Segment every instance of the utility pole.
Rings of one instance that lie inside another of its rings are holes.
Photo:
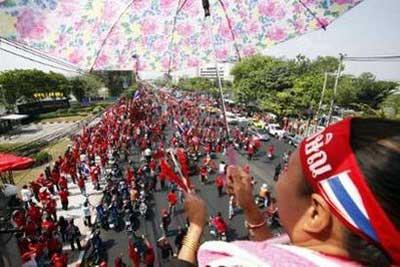
[[[330,106],[329,115],[327,123],[328,126],[331,123],[333,111],[334,105],[336,99],[337,93],[337,88],[339,80],[341,73],[341,69],[343,61],[345,55],[340,53],[339,56],[339,62],[334,86],[333,95]]]

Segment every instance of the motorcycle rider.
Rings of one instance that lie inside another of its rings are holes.
[[[268,149],[267,154],[269,159],[272,160],[274,156],[275,149],[274,144],[273,146],[272,144],[268,146]]]
[[[222,216],[221,212],[218,212],[216,216],[212,217],[210,221],[211,225],[215,228],[217,238],[221,238],[224,236],[226,236],[226,234],[228,227]]]

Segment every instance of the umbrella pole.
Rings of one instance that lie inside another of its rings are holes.
[[[219,70],[219,66],[218,61],[216,55],[216,50],[215,41],[214,43],[212,28],[211,17],[209,17],[209,31],[210,39],[213,45],[214,54],[215,58],[215,64],[217,80],[218,85],[220,94],[223,112],[223,114],[226,130],[228,139],[230,136],[230,131],[229,126],[227,121],[226,112],[226,108],[224,99],[223,94],[222,84],[220,75]]]

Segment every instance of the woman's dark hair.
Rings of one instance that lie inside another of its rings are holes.
[[[400,178],[400,121],[395,121],[372,118],[365,119],[359,118],[353,118],[351,122],[351,136],[350,141],[352,149],[355,155],[359,166],[364,176],[369,187],[385,212],[397,229],[400,229]],[[377,246],[368,242],[352,232],[348,231],[346,243],[346,247],[351,258],[367,266],[391,266],[390,258]]]
[[[353,118],[351,121],[351,131],[350,144],[355,155],[359,166],[364,176],[369,187],[385,212],[389,218],[398,229],[400,229],[400,157],[400,121],[396,121],[373,118]],[[379,267],[391,266],[391,260],[379,246],[365,240],[358,235],[345,228],[346,234],[345,245],[351,259],[366,266],[381,266]],[[305,182],[299,192],[304,196],[313,194],[313,189],[309,183]]]

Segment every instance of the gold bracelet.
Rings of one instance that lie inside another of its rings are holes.
[[[260,228],[266,225],[267,221],[268,220],[264,219],[263,222],[262,222],[258,224],[254,224],[256,225],[250,224],[246,219],[245,222],[245,227],[249,230],[251,230],[255,229]]]
[[[199,246],[198,242],[194,241],[190,239],[185,236],[183,240],[182,246],[184,246],[194,251],[197,251]]]

